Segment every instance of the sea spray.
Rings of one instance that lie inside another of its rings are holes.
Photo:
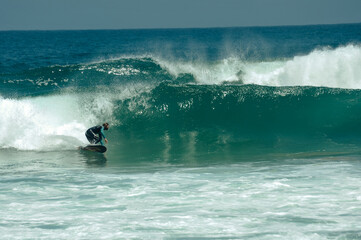
[[[42,150],[67,149],[73,149],[80,144],[84,143],[82,136],[85,126],[79,122],[80,117],[74,107],[79,107],[74,104],[74,98],[70,96],[54,96],[52,97],[42,97],[30,99],[20,99],[22,100],[0,98],[0,107],[2,111],[0,122],[2,134],[0,140],[0,144],[2,148],[15,148],[21,150]]]
[[[361,46],[357,45],[349,45],[344,47],[340,47],[336,49],[325,48],[320,50],[316,50],[305,56],[297,56],[292,59],[283,61],[267,62],[256,63],[248,64],[245,69],[244,83],[272,86],[321,86],[339,88],[344,88],[361,89],[361,70],[359,66],[361,65]]]

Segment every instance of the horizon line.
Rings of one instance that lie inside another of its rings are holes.
[[[356,25],[361,24],[361,22],[349,22],[347,23],[331,23],[327,24],[323,23],[319,24],[301,24],[279,25],[259,25],[237,26],[225,26],[203,27],[160,27],[138,28],[93,28],[65,29],[61,29],[63,28],[55,29],[0,29],[0,32],[31,31],[103,31],[110,31],[133,30],[169,30],[202,29],[211,29],[234,28],[261,28],[284,27],[293,27],[314,26],[318,26],[341,25]]]

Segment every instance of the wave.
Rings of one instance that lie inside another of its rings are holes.
[[[287,146],[287,152],[289,145],[307,147],[314,141],[313,147],[332,142],[335,145],[357,141],[361,136],[361,94],[360,90],[354,90],[313,87],[272,87],[253,85],[215,85],[175,84],[171,82],[163,82],[154,88],[142,92],[132,93],[128,90],[119,88],[112,91],[73,93],[67,93],[18,99],[0,98],[0,107],[2,111],[0,118],[1,131],[0,144],[1,148],[14,148],[20,150],[34,150],[41,151],[71,149],[87,143],[84,133],[88,127],[107,121],[111,123],[109,134],[111,148],[124,154],[129,152],[160,151],[169,148],[178,153],[192,145],[195,151],[201,152],[222,149],[231,149],[235,152],[253,150],[258,151],[260,146],[276,149]]]
[[[165,132],[173,128],[189,131],[206,128],[217,128],[234,131],[243,134],[259,134],[263,136],[267,133],[283,134],[308,133],[314,132],[327,133],[359,133],[358,123],[361,117],[358,110],[361,95],[359,90],[349,90],[315,87],[270,87],[254,85],[198,85],[194,84],[176,85],[169,83],[162,83],[151,91],[144,93],[132,98],[118,101],[117,118],[122,119],[122,124],[127,128],[142,129],[142,126],[157,125],[157,131],[164,127]]]
[[[249,64],[246,68],[244,79],[244,83],[249,84],[256,84],[270,86],[320,86],[338,88],[342,88],[361,89],[361,69],[358,67],[361,63],[361,46],[349,45],[344,47],[340,47],[336,49],[330,49],[326,48],[321,50],[316,50],[305,56],[297,56],[292,59],[285,61],[266,62],[251,64]]]
[[[114,86],[140,82],[144,85],[171,79],[173,78],[164,70],[151,58],[123,58],[115,60],[109,60],[100,62],[85,64],[68,65],[64,66],[53,66],[34,69],[9,74],[9,73],[0,75],[2,87],[5,91],[0,92],[3,96],[13,96],[11,97],[47,94],[60,91],[71,88],[78,90],[85,89],[87,90],[102,87],[110,87]]]
[[[131,57],[124,57],[92,63],[61,66],[53,66],[27,70],[21,72],[0,74],[1,95],[12,97],[51,93],[68,88],[74,88],[78,90],[82,88],[90,89],[101,87],[112,87],[131,83],[140,85],[157,86],[160,82],[169,81],[177,83],[216,84],[254,84],[266,86],[310,86],[355,89],[361,89],[361,47],[357,45],[349,45],[335,49],[325,48],[313,51],[307,55],[294,57],[290,59],[275,59],[271,61],[250,62],[236,57],[232,57],[217,61],[207,61],[197,60],[185,62],[168,60],[151,56]]]
[[[2,132],[0,139],[0,148],[43,151],[65,149],[71,149],[87,143],[84,133],[88,127],[107,121],[112,124],[110,148],[121,150],[123,154],[134,152],[152,154],[168,149],[167,153],[223,151],[227,149],[232,152],[259,151],[260,146],[275,150],[284,147],[286,152],[297,146],[307,149],[312,141],[312,147],[319,149],[325,148],[319,144],[338,146],[347,143],[357,143],[361,136],[361,106],[360,93],[361,73],[359,67],[361,59],[361,46],[349,45],[333,49],[316,50],[307,55],[287,59],[264,62],[247,62],[237,58],[230,58],[214,62],[177,62],[148,56],[136,57],[126,57],[92,63],[31,69],[21,72],[2,74],[0,84],[0,124]]]
[[[111,116],[113,107],[110,96],[106,98],[96,93],[86,95],[84,94],[67,94],[16,99],[0,98],[0,108],[2,113],[0,117],[0,121],[2,133],[0,137],[0,144],[1,148],[14,148],[20,150],[35,150],[42,151],[74,149],[77,147],[86,143],[84,133],[88,126],[93,124],[97,124],[99,120],[106,118],[112,120],[107,116]]]
[[[173,75],[178,76],[182,74],[190,74],[194,77],[196,82],[202,84],[219,84],[227,82],[235,83],[254,84],[266,86],[318,86],[338,88],[342,88],[361,89],[361,83],[361,47],[352,44],[334,49],[328,48],[324,48],[320,50],[313,50],[310,54],[302,56],[296,56],[291,59],[255,62],[248,62],[238,58],[229,58],[214,63],[190,62],[178,63],[180,62],[159,61],[160,65]]]

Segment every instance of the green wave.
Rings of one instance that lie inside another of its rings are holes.
[[[196,75],[202,73],[202,67],[194,69],[191,64],[171,66],[150,57],[130,57],[85,64],[62,66],[54,66],[0,75],[0,95],[4,98],[20,98],[16,103],[20,112],[22,108],[22,98],[35,99],[30,103],[37,109],[38,104],[34,96],[43,95],[41,108],[46,113],[53,103],[46,101],[48,95],[58,95],[56,104],[64,104],[62,112],[57,113],[54,109],[54,118],[63,118],[78,112],[73,120],[64,119],[64,124],[68,124],[78,131],[81,131],[73,122],[78,123],[85,128],[100,121],[110,121],[112,126],[110,133],[110,154],[122,155],[128,157],[152,155],[156,158],[183,158],[185,153],[193,156],[218,154],[231,155],[246,154],[315,151],[341,151],[359,146],[361,137],[361,89],[332,88],[311,86],[286,86],[278,87],[247,84],[241,79],[247,77],[247,69],[237,69],[246,65],[225,61],[226,66],[233,66],[229,73],[236,73],[235,79],[240,78],[240,81],[217,81],[219,84],[200,84]],[[18,120],[24,132],[31,127]],[[10,119],[16,119],[17,113],[13,113]],[[205,65],[206,69],[211,69],[211,63]],[[341,82],[348,80],[341,75]],[[82,141],[81,134],[75,140]],[[34,149],[42,149],[42,146],[34,146]],[[71,102],[65,97],[71,95]]]
[[[124,100],[119,102],[117,117],[122,119],[124,125],[137,129],[151,124],[158,125],[165,129],[172,129],[172,127],[179,129],[192,130],[200,128],[218,128],[236,130],[242,133],[277,133],[288,134],[309,132],[357,134],[361,133],[359,124],[361,116],[360,90],[352,90],[315,87],[272,87],[253,85],[215,85],[175,84],[167,82],[161,84],[148,93],[144,93],[133,98]]]
[[[203,155],[209,156],[215,154],[219,157],[224,155],[234,159],[234,155],[243,155],[273,153],[293,153],[313,151],[317,152],[328,151],[343,151],[357,147],[361,138],[361,91],[315,87],[271,87],[252,85],[203,85],[162,83],[150,92],[145,92],[135,97],[118,101],[114,116],[121,123],[112,129],[112,137],[116,143],[114,148],[120,150],[115,153],[133,157],[137,154],[153,155],[162,159],[165,151],[172,158],[188,158],[187,153],[191,152],[193,157]]]

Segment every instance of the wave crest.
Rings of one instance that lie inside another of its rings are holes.
[[[349,45],[344,47],[340,47],[336,49],[328,49],[316,50],[305,56],[298,56],[286,61],[265,62],[250,64],[246,67],[244,82],[248,84],[256,84],[270,86],[320,86],[338,88],[342,88],[361,89],[361,68],[359,67],[361,64],[361,46]]]
[[[109,87],[133,83],[156,86],[163,81],[170,81],[176,83],[217,84],[254,84],[266,86],[309,86],[354,89],[361,89],[361,47],[357,45],[349,45],[332,49],[326,48],[319,50],[315,50],[307,55],[295,57],[291,59],[262,62],[248,62],[234,57],[212,62],[197,60],[189,62],[174,61],[152,57],[127,57],[86,64],[63,66],[54,66],[28,70],[21,72],[4,74],[0,75],[2,89],[1,94],[7,96],[11,95],[20,96],[51,92],[70,87],[79,89],[84,88],[95,88],[99,86],[105,86]]]

